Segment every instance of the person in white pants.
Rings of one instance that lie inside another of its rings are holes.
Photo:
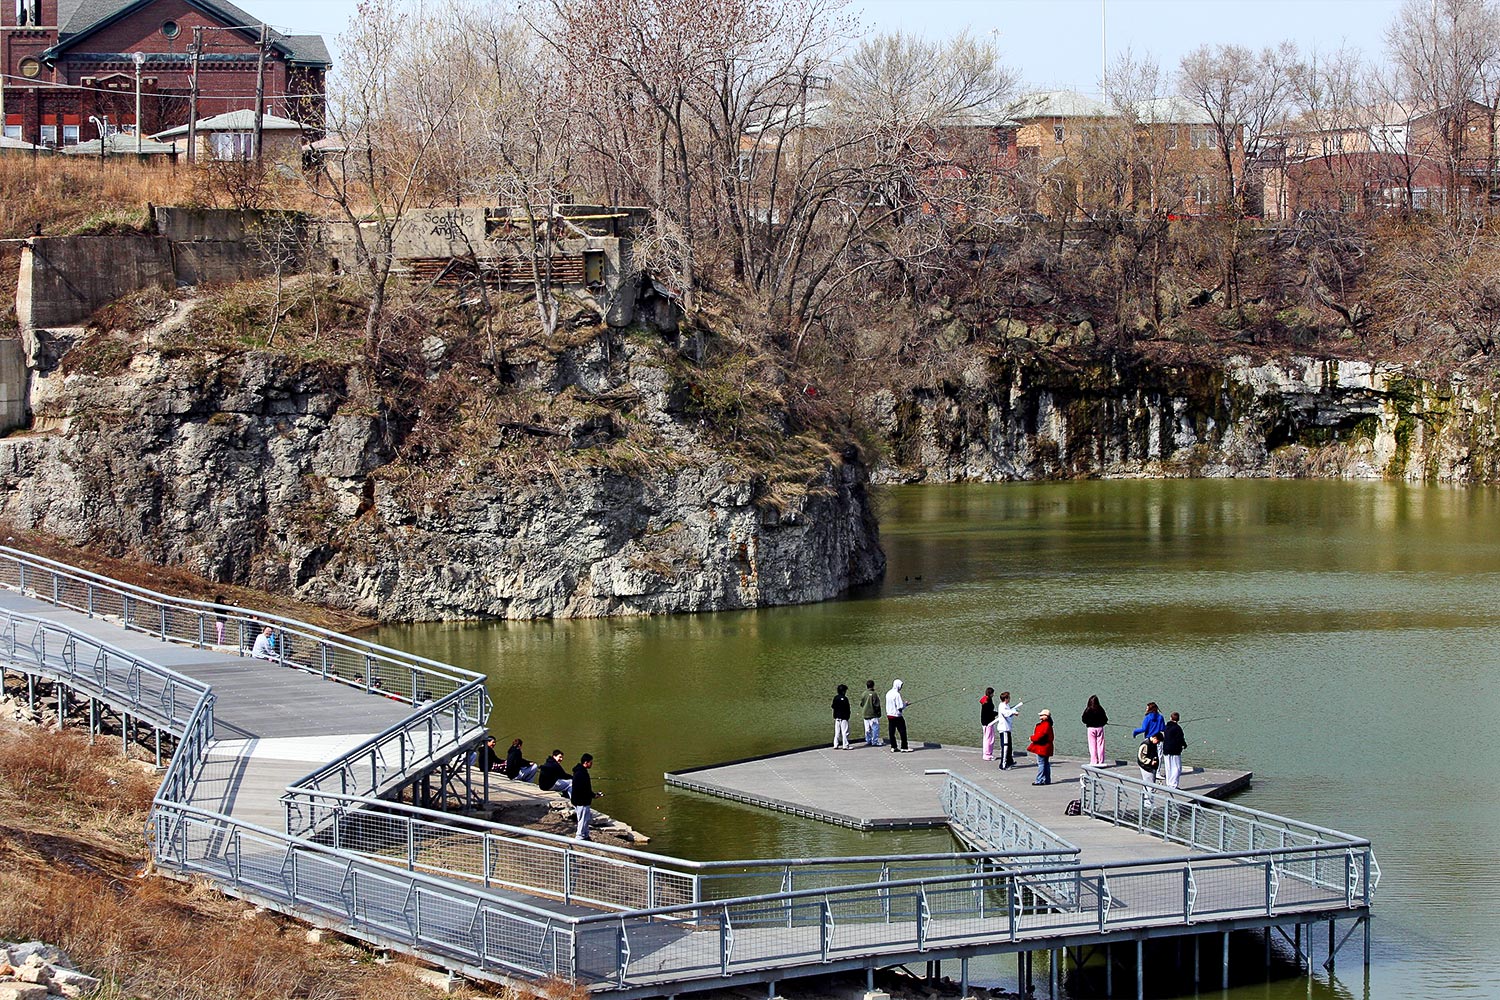
[[[1176,789],[1180,787],[1180,779],[1182,771],[1182,753],[1185,748],[1186,740],[1179,721],[1179,713],[1173,711],[1162,732],[1161,751],[1162,773],[1165,785],[1170,788]]]

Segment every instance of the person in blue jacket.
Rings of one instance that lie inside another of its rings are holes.
[[[1163,731],[1165,727],[1165,721],[1155,702],[1148,702],[1141,726],[1133,730],[1133,735],[1140,736],[1145,740],[1149,740],[1154,736]]]

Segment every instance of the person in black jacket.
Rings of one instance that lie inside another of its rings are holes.
[[[593,759],[592,754],[584,753],[572,773],[572,784],[569,797],[577,815],[577,828],[575,836],[580,840],[590,840],[589,833],[593,801],[603,795],[593,791],[590,775]]]
[[[1101,766],[1106,763],[1105,750],[1105,728],[1108,724],[1108,717],[1097,696],[1092,694],[1088,700],[1086,707],[1082,714],[1081,720],[1087,730],[1088,744],[1090,752],[1090,765]]]
[[[1166,787],[1179,789],[1182,766],[1181,756],[1186,744],[1185,735],[1180,725],[1178,712],[1172,712],[1163,730],[1160,747],[1161,769]]]
[[[555,749],[546,761],[542,762],[538,775],[539,789],[544,790],[552,790],[564,795],[569,794],[572,784],[571,778],[567,777],[568,772],[563,765],[563,750]]]
[[[539,766],[523,757],[522,751],[523,741],[519,738],[514,740],[508,752],[504,770],[509,779],[529,782],[536,774]]]
[[[476,766],[485,771],[499,771],[503,769],[504,762],[495,749],[496,741],[493,736],[488,736],[476,756]]]
[[[832,710],[834,722],[834,730],[833,749],[851,749],[849,741],[849,724],[851,713],[851,705],[847,695],[847,685],[839,684],[834,698],[832,702]]]

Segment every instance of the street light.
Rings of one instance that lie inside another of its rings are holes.
[[[91,114],[87,120],[92,124],[96,126],[99,135],[100,149],[100,160],[101,168],[104,161],[105,155],[105,151],[106,135],[108,127],[107,115],[102,118]]]
[[[138,157],[142,154],[142,124],[141,91],[142,81],[141,72],[147,58],[145,53],[141,51],[135,51],[132,57],[135,68],[135,118],[136,150]]]

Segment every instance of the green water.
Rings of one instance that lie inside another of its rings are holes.
[[[1500,747],[1492,733],[1500,706],[1500,496],[1497,492],[1351,483],[1174,481],[899,488],[879,496],[889,567],[885,583],[848,600],[816,606],[664,619],[387,627],[378,640],[490,673],[496,736],[523,736],[534,758],[553,747],[594,753],[602,806],[653,837],[652,849],[702,859],[950,849],[944,832],[866,835],[663,789],[661,771],[816,742],[830,736],[828,704],[835,684],[903,678],[911,700],[963,687],[911,710],[912,737],[976,745],[978,691],[1009,688],[1031,708],[1051,707],[1058,719],[1060,752],[1085,753],[1079,714],[1088,695],[1097,692],[1114,721],[1135,725],[1147,698],[1190,719],[1187,762],[1250,768],[1257,778],[1242,803],[1370,837],[1384,872],[1377,899],[1371,997],[1500,997],[1500,966],[1490,945],[1500,932]],[[1365,994],[1357,936],[1341,957],[1339,981],[1331,992],[1324,975],[1231,991],[1233,998]],[[1112,754],[1127,746],[1112,728]]]

